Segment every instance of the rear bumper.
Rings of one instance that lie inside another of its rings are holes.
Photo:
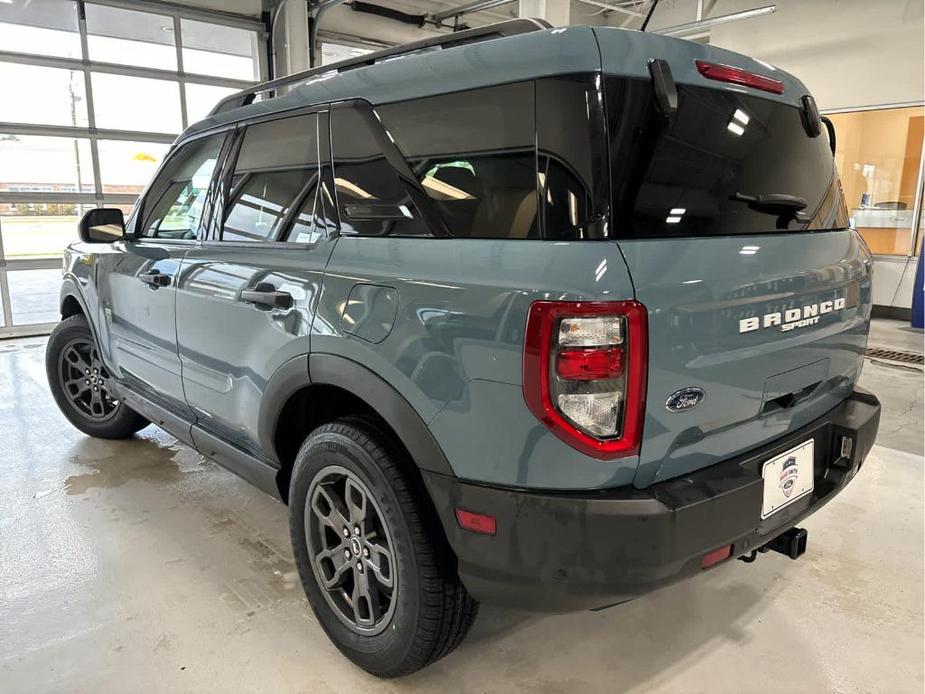
[[[880,403],[874,395],[859,389],[820,419],[762,448],[687,475],[642,489],[625,488],[574,493],[537,492],[479,485],[428,472],[424,477],[459,563],[459,574],[470,593],[478,600],[536,611],[567,611],[597,608],[615,604],[700,572],[703,554],[732,543],[734,558],[762,546],[801,521],[833,498],[857,473],[875,440],[880,418]],[[765,520],[760,519],[763,489],[760,464],[812,437],[815,443],[815,491]],[[485,536],[462,530],[456,523],[454,509],[460,507],[497,517],[497,535]],[[842,436],[853,438],[853,450],[846,459],[840,456]]]

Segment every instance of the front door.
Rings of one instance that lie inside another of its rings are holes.
[[[328,236],[325,216],[327,188],[318,185],[321,175],[319,144],[319,120],[326,120],[326,114],[310,113],[248,125],[244,130],[237,159],[226,164],[215,221],[214,238],[189,251],[184,258],[177,302],[177,332],[185,395],[201,428],[248,452],[272,458],[272,451],[261,450],[258,440],[258,419],[263,395],[274,371],[291,359],[308,354],[310,333],[327,261],[336,240]]]
[[[176,337],[176,291],[181,263],[185,254],[194,247],[203,216],[204,201],[224,137],[220,134],[194,140],[180,147],[165,163],[144,197],[139,214],[129,226],[135,235],[112,245],[113,252],[97,255],[100,305],[100,342],[106,358],[118,377],[138,393],[180,414],[190,414],[183,393]]]

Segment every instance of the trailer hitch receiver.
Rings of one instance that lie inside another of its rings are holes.
[[[805,529],[799,528],[791,528],[761,548],[762,551],[774,551],[785,555],[794,560],[802,556],[806,550],[808,537],[808,533]]]

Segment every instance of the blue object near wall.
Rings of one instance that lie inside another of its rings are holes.
[[[925,316],[923,316],[923,310],[925,310],[925,285],[922,284],[925,282],[925,272],[923,272],[923,258],[925,254],[921,253],[919,255],[914,283],[912,307],[912,327],[921,328],[925,327]]]

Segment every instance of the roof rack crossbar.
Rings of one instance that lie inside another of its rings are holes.
[[[253,103],[257,95],[275,91],[283,87],[299,83],[316,76],[333,72],[341,72],[371,65],[387,59],[435,48],[446,48],[498,38],[548,29],[552,27],[545,20],[520,18],[444,35],[429,38],[374,52],[354,58],[314,68],[259,84],[228,96],[217,103],[210,112],[209,116]]]

